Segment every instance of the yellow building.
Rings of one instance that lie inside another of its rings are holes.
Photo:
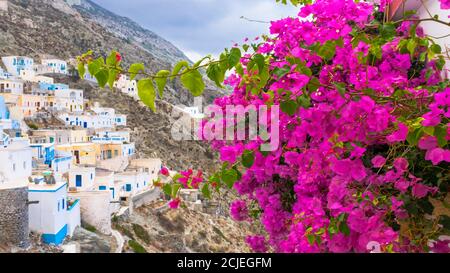
[[[94,165],[96,164],[97,156],[97,149],[96,144],[92,143],[72,143],[70,144],[58,145],[54,148],[58,151],[60,151],[71,152],[73,156],[73,162],[74,164],[85,165]]]

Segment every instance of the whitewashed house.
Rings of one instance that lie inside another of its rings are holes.
[[[54,83],[54,79],[50,77],[39,75],[38,76],[34,70],[21,70],[20,74],[20,78],[25,81],[33,82],[38,83],[42,83],[49,84],[49,85]]]
[[[128,198],[133,196],[142,192],[150,189],[153,183],[152,183],[150,174],[141,170],[126,170],[128,171],[117,173],[115,175],[115,184],[118,189],[120,198]]]
[[[80,113],[84,111],[84,101],[83,90],[75,89],[60,89],[62,90],[55,91],[55,99],[56,107],[58,111],[63,111],[65,110],[71,112]]]
[[[73,190],[74,191],[90,191],[95,190],[96,171],[95,167],[91,167],[73,166],[69,171],[69,189]]]
[[[42,63],[43,66],[47,67],[49,72],[51,73],[64,74],[68,74],[68,65],[66,61],[58,59],[43,59],[41,63]]]
[[[10,188],[25,187],[28,185],[28,179],[32,173],[32,151],[26,139],[16,138],[11,138],[0,129],[0,189]]]
[[[8,93],[14,95],[19,95],[23,94],[24,87],[24,83],[22,80],[15,78],[7,78],[5,79],[0,79],[0,93]]]
[[[118,81],[115,82],[114,87],[118,89],[123,93],[135,98],[138,98],[137,88],[137,84],[136,80],[130,80],[128,76],[126,75],[121,75],[118,80]]]
[[[20,76],[20,72],[23,70],[33,70],[34,64],[34,60],[31,58],[23,56],[5,56],[7,57],[2,57],[3,64],[4,64],[7,71],[9,73],[14,76]]]
[[[81,224],[79,200],[68,200],[67,193],[67,183],[62,180],[60,176],[55,176],[50,173],[47,173],[42,176],[33,176],[32,181],[29,185],[29,199],[32,203],[29,207],[29,222],[30,230],[42,234],[42,239],[44,243],[51,244],[60,245],[68,235],[73,235],[75,228]]]

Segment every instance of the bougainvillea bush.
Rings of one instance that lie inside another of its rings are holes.
[[[450,233],[450,217],[434,213],[435,206],[449,207],[445,200],[449,190],[450,89],[445,67],[447,52],[426,35],[420,25],[421,20],[409,13],[401,20],[388,22],[383,10],[388,1],[377,4],[363,1],[343,0],[319,0],[315,1],[293,1],[303,4],[297,17],[271,22],[269,35],[225,51],[217,61],[209,57],[192,66],[182,62],[176,66],[173,72],[164,71],[156,75],[145,74],[143,65],[133,65],[127,73],[148,75],[139,81],[141,99],[153,109],[156,95],[153,80],[162,93],[166,80],[180,75],[182,84],[195,95],[200,95],[203,88],[198,68],[207,67],[206,75],[220,86],[224,83],[233,87],[232,95],[216,99],[215,104],[224,109],[228,105],[280,106],[279,134],[280,144],[276,150],[269,152],[261,151],[262,139],[239,141],[211,141],[211,145],[218,151],[224,164],[220,170],[207,181],[199,180],[191,170],[173,178],[174,184],[166,186],[165,192],[175,197],[171,207],[178,207],[177,193],[180,187],[200,187],[203,193],[209,197],[211,190],[227,187],[235,189],[241,198],[231,203],[231,216],[238,221],[253,221],[261,223],[265,233],[250,235],[246,241],[256,252],[370,252],[375,245],[381,252],[448,252],[448,242],[439,237]],[[448,18],[429,17],[438,27],[449,28]],[[85,56],[81,58],[81,65],[94,62]],[[441,8],[449,8],[448,1],[441,1]],[[225,73],[230,70],[235,72],[225,80]],[[112,62],[118,72],[122,73],[118,63]]]

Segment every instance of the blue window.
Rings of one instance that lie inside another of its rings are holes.
[[[131,184],[126,184],[126,190],[127,192],[131,192],[132,186],[131,188]]]
[[[59,213],[60,210],[60,202],[58,200],[57,209]]]
[[[110,188],[110,189],[112,192],[112,197],[114,200],[115,196],[115,189],[114,188]]]
[[[65,207],[65,201],[66,200],[62,199],[62,208],[64,211]]]
[[[106,186],[99,186],[99,190],[103,191],[106,190]]]
[[[139,188],[139,183],[137,183],[137,188]]]
[[[76,187],[82,187],[82,176],[80,175],[76,175]]]
[[[144,182],[144,186],[148,185],[147,184],[145,180]]]
[[[93,174],[91,172],[90,178],[91,176],[91,181],[93,178]]]

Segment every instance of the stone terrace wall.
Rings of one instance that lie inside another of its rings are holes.
[[[16,188],[0,190],[0,244],[11,244],[25,248],[29,246],[29,234],[28,201],[28,187],[24,187],[20,188]]]

